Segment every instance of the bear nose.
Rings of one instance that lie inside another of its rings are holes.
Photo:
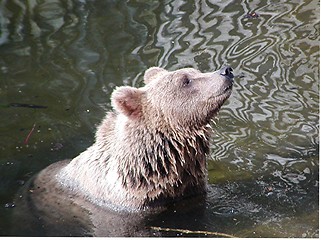
[[[229,66],[222,68],[220,71],[220,75],[225,76],[231,79],[234,78],[233,71],[234,70],[230,67]]]

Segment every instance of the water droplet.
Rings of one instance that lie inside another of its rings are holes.
[[[5,206],[5,208],[14,208],[15,206],[15,204],[13,203],[6,203]]]

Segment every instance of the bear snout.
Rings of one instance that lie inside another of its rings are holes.
[[[234,77],[233,73],[233,69],[230,67],[228,66],[216,71],[215,71],[213,75],[211,75],[211,79],[214,80],[212,83],[213,84],[211,89],[215,90],[212,92],[215,96],[219,96],[223,94],[230,93],[232,89],[234,81],[233,79]]]
[[[230,79],[233,79],[234,77],[233,73],[233,69],[229,66],[225,67],[220,70],[220,75],[227,77]]]

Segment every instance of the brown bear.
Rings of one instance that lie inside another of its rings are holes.
[[[90,203],[97,207],[104,207],[134,211],[145,209],[153,209],[173,201],[193,195],[205,193],[206,187],[207,174],[206,163],[206,155],[209,151],[209,140],[211,131],[210,122],[215,116],[226,99],[230,96],[233,83],[233,75],[230,66],[211,73],[202,73],[192,68],[185,68],[174,71],[170,71],[157,67],[152,67],[145,72],[144,78],[145,86],[140,88],[125,86],[116,88],[112,94],[111,99],[113,110],[107,114],[97,130],[95,143],[85,151],[70,161],[64,161],[53,164],[38,174],[33,181],[28,190],[38,202],[51,202],[67,193],[70,204],[78,203],[86,209],[84,202]],[[65,200],[60,200],[59,206]],[[55,191],[56,197],[51,193]]]

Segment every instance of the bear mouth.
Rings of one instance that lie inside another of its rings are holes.
[[[219,111],[221,107],[224,103],[230,96],[232,91],[233,85],[232,81],[231,84],[230,84],[224,88],[224,90],[219,94],[214,96],[209,99],[214,105],[210,111],[208,116],[209,118],[213,118]]]
[[[213,97],[215,98],[219,98],[223,96],[225,96],[227,98],[231,95],[232,90],[233,86],[233,82],[232,81],[229,85],[224,88],[222,92],[215,96]],[[222,100],[225,101],[226,99]]]
[[[231,84],[224,89],[222,94],[220,95],[224,94],[229,93],[230,95],[233,87],[233,84]]]

